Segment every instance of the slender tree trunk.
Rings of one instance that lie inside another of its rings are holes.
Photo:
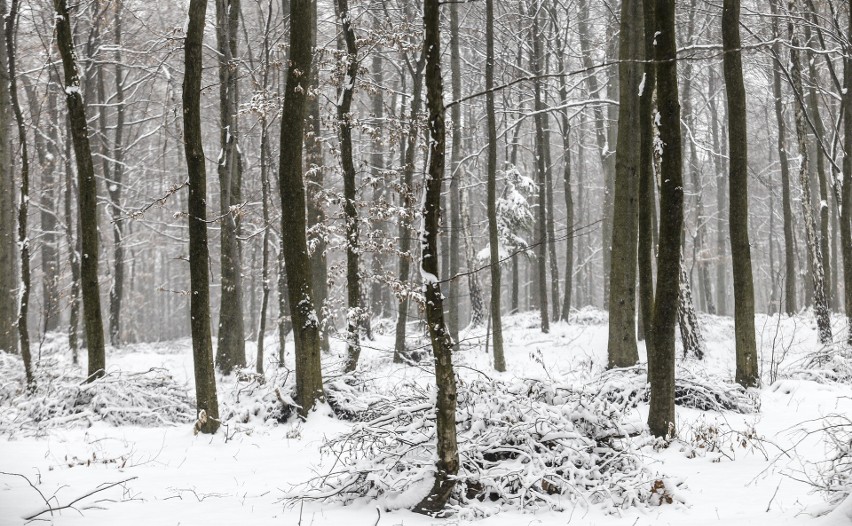
[[[486,0],[486,51],[485,74],[486,104],[486,113],[488,137],[487,195],[488,223],[490,256],[489,261],[491,280],[491,312],[492,338],[495,370],[502,372],[506,370],[503,346],[501,296],[501,260],[500,256],[496,205],[497,195],[496,189],[497,157],[497,138],[494,93],[494,0]]]
[[[619,58],[620,93],[619,97],[618,138],[616,149],[616,162],[614,206],[618,213],[614,214],[611,245],[612,253],[610,277],[608,357],[608,367],[627,367],[635,364],[638,360],[636,333],[636,297],[638,225],[638,184],[641,167],[641,144],[633,135],[634,130],[640,129],[640,87],[643,77],[644,67],[641,62],[644,58],[643,10],[641,0],[623,0],[621,4]]]
[[[221,283],[219,321],[217,336],[216,365],[218,370],[228,375],[236,368],[245,367],[245,333],[242,306],[242,296],[241,263],[239,241],[239,218],[235,208],[241,204],[241,163],[238,110],[239,101],[238,82],[238,33],[240,10],[240,0],[216,0],[216,32],[219,55],[218,68],[219,75],[220,135],[221,153],[217,161],[217,169],[220,188],[220,206],[221,222],[220,239]]]
[[[801,101],[795,104],[795,122],[799,148],[800,164],[799,178],[803,193],[802,197],[803,217],[805,224],[806,241],[809,259],[812,269],[814,309],[818,327],[819,339],[822,344],[829,344],[832,340],[832,334],[828,301],[826,294],[822,249],[816,235],[816,223],[811,203],[810,182],[808,178],[809,170],[808,142],[805,124],[805,112],[804,101],[805,93],[803,89],[798,47],[800,42],[792,21],[788,25],[791,42],[790,52],[791,56],[791,75],[793,87]]]
[[[460,271],[460,237],[462,224],[460,206],[461,197],[460,180],[462,172],[461,167],[461,104],[454,104],[451,110],[452,130],[451,168],[450,181],[450,233],[449,274],[451,278],[457,276]],[[452,3],[450,7],[450,55],[452,99],[457,100],[461,98],[461,62],[459,36],[459,3]],[[459,338],[459,322],[460,314],[459,299],[461,295],[461,279],[451,279],[449,283],[449,305],[447,322],[451,335],[456,342]]]
[[[6,14],[5,1],[0,4],[0,10],[5,16],[4,38],[5,42],[6,60],[0,67],[8,70],[10,99],[17,126],[21,163],[20,199],[18,209],[18,244],[20,252],[20,288],[18,296],[18,306],[17,325],[21,355],[23,360],[27,385],[31,390],[35,383],[33,372],[28,325],[29,302],[31,285],[30,258],[30,243],[28,233],[27,220],[30,197],[29,190],[30,181],[28,144],[25,124],[18,96],[16,65],[16,50],[15,39],[19,8],[19,0],[12,0],[9,12]]]
[[[603,264],[604,302],[606,303],[609,299],[611,253],[610,246],[612,231],[611,223],[613,215],[612,208],[612,195],[609,190],[613,184],[615,169],[615,157],[610,149],[610,144],[605,124],[605,120],[602,105],[596,103],[593,107],[595,122],[595,135],[600,156],[604,182],[604,195],[601,227]],[[599,87],[597,77],[593,72],[596,70],[591,47],[589,21],[589,0],[580,0],[579,7],[578,29],[581,52],[584,68],[591,72],[586,78],[589,95],[592,100],[599,98]]]
[[[190,312],[195,380],[196,403],[199,414],[200,432],[215,433],[220,423],[214,370],[210,318],[209,271],[209,257],[207,227],[207,181],[205,161],[202,142],[200,101],[201,89],[203,40],[207,0],[190,0],[187,31],[184,48],[185,73],[182,90],[185,156],[188,172],[189,189],[188,204],[190,284]],[[203,411],[207,418],[201,417]]]
[[[79,361],[79,344],[78,337],[80,298],[80,264],[79,259],[82,248],[79,233],[79,215],[77,216],[78,224],[76,239],[73,226],[72,199],[77,195],[73,183],[73,171],[71,163],[71,153],[70,122],[66,117],[65,152],[64,158],[65,186],[64,219],[65,223],[65,232],[68,245],[69,265],[71,272],[71,281],[69,299],[69,327],[68,331],[69,345],[72,355],[72,364],[77,365]]]
[[[688,276],[686,272],[685,262],[681,253],[680,286],[678,297],[678,323],[685,357],[691,355],[700,360],[704,358],[704,341],[699,326]]]
[[[773,17],[772,24],[774,38],[773,51],[776,61],[773,65],[773,87],[774,107],[778,130],[777,138],[781,175],[783,222],[785,246],[785,277],[784,282],[785,290],[784,297],[786,314],[793,315],[797,310],[797,286],[795,262],[795,243],[793,229],[793,217],[788,156],[786,146],[786,123],[783,113],[780,64],[781,52],[780,34],[778,18],[778,0],[771,0],[770,5]]]
[[[660,216],[658,274],[668,279],[657,279],[654,316],[652,329],[653,355],[648,373],[651,386],[648,423],[651,433],[658,438],[674,434],[675,428],[674,386],[675,366],[675,326],[677,319],[678,288],[679,280],[671,278],[680,275],[681,245],[683,214],[682,144],[680,125],[680,107],[678,99],[674,3],[667,0],[655,0],[655,56],[657,63],[657,78],[659,109],[660,137],[662,144],[662,153],[660,185]]]
[[[373,53],[371,66],[372,82],[377,88],[371,97],[372,109],[372,116],[375,122],[375,135],[372,140],[371,171],[373,182],[373,202],[378,204],[383,202],[386,198],[385,188],[389,183],[384,171],[386,164],[384,157],[383,145],[385,141],[381,128],[384,118],[384,104],[382,87],[384,83],[383,58],[381,53]],[[388,296],[388,288],[380,277],[384,274],[387,260],[381,249],[376,249],[372,255],[371,262],[371,274],[373,278],[370,288],[371,316],[387,317],[390,308],[387,302]],[[383,236],[389,234],[385,229],[385,221],[376,221],[372,226],[373,231]],[[374,20],[374,31],[378,31],[382,28],[378,16]]]
[[[11,104],[9,90],[10,81],[5,52],[0,54],[0,266],[3,270],[0,274],[0,350],[12,353],[18,353],[18,338],[16,327],[18,310],[17,299],[18,277],[14,271],[16,264],[15,258],[17,241],[15,232],[16,216],[14,165],[11,161],[11,142],[9,137],[10,111]],[[6,11],[5,0],[0,5],[4,15]],[[5,25],[3,25],[4,37],[5,42]]]
[[[709,75],[709,90],[708,101],[711,123],[711,130],[713,150],[713,164],[715,172],[716,190],[716,301],[717,314],[722,315],[728,315],[727,304],[727,250],[725,221],[727,216],[726,204],[727,174],[725,163],[726,156],[721,152],[724,145],[720,137],[719,122],[719,109],[716,103],[717,85],[717,73],[715,68],[711,68]]]
[[[305,184],[302,178],[302,147],[309,86],[312,81],[311,63],[313,52],[313,44],[311,34],[312,0],[293,0],[291,4],[290,67],[287,79],[281,123],[279,173],[282,210],[282,244],[288,284],[288,291],[295,345],[296,386],[300,415],[305,417],[323,397],[323,390],[320,354],[321,344],[319,320],[316,314],[313,287],[313,267],[307,246],[307,221],[305,209],[306,197]]]
[[[419,134],[417,124],[421,106],[423,75],[423,70],[425,63],[425,50],[416,63],[412,81],[413,87],[412,91],[408,132],[407,132],[400,188],[400,207],[405,213],[400,216],[398,234],[400,243],[399,272],[399,282],[404,285],[408,282],[410,276],[411,225],[409,217],[414,205],[413,180],[417,139]],[[398,300],[394,358],[394,363],[401,363],[406,350],[405,343],[405,334],[410,296],[407,291],[402,291]]]
[[[364,315],[361,306],[361,286],[359,274],[359,241],[358,218],[356,203],[356,171],[353,159],[352,140],[351,108],[358,68],[358,58],[355,33],[351,23],[348,0],[337,0],[338,13],[346,48],[344,76],[341,84],[337,107],[337,112],[344,191],[344,209],[346,225],[347,296],[348,303],[347,320],[347,358],[344,370],[349,373],[356,369],[361,350],[359,336],[360,319]]]
[[[453,341],[443,319],[443,298],[438,280],[437,248],[440,219],[441,184],[444,174],[445,152],[445,135],[443,89],[441,77],[440,51],[439,0],[424,0],[424,12],[426,63],[427,105],[429,112],[429,161],[424,191],[423,224],[421,235],[421,271],[424,281],[427,322],[434,355],[437,390],[436,417],[437,450],[438,456],[433,486],[425,498],[415,506],[414,511],[434,515],[441,513],[452,493],[459,467],[456,427],[456,383],[452,361]]]
[[[549,332],[549,314],[547,292],[547,233],[546,228],[547,194],[546,190],[548,182],[547,175],[548,168],[545,143],[546,139],[546,127],[544,98],[540,77],[544,72],[544,56],[541,30],[539,22],[539,15],[536,9],[530,9],[533,17],[531,69],[538,78],[534,81],[535,123],[535,141],[536,163],[538,178],[538,210],[536,222],[537,268],[538,299],[541,318],[541,330],[544,334]]]
[[[256,372],[262,375],[264,371],[264,350],[268,303],[270,292],[270,268],[270,232],[271,228],[270,213],[269,142],[267,115],[266,111],[261,111],[259,122],[261,136],[260,141],[260,167],[262,202],[263,233],[262,242],[262,259],[261,280],[262,292],[257,335],[256,360]],[[270,0],[265,20],[261,67],[262,71],[261,88],[265,94],[269,84],[270,56],[270,43],[269,38],[272,20],[272,0]],[[284,343],[283,339],[279,343],[281,348],[280,352],[283,356]]]
[[[847,321],[847,344],[852,344],[852,233],[849,232],[852,228],[852,55],[847,54],[844,59],[844,79],[845,91],[843,103],[844,113],[844,149],[846,153],[843,159],[842,190],[840,222],[840,232],[843,264],[844,304]],[[852,17],[849,18],[848,34],[852,34]],[[850,12],[852,12],[852,0],[850,1]]]
[[[88,368],[88,381],[104,376],[105,358],[103,327],[100,302],[98,275],[97,190],[88,133],[88,128],[72,37],[70,17],[65,0],[54,0],[54,8],[56,12],[56,39],[62,59],[65,81],[65,90],[77,166],[79,197],[80,235],[82,242],[81,275],[85,328],[89,359]]]
[[[745,387],[756,386],[759,382],[754,319],[754,295],[751,258],[748,229],[748,185],[747,110],[743,76],[739,28],[740,14],[740,0],[723,0],[722,35],[724,54],[723,66],[727,98],[730,166],[729,189],[730,216],[729,221],[734,282],[734,311],[736,350],[736,381]]]
[[[305,159],[307,167],[305,181],[305,187],[307,195],[307,213],[308,241],[313,250],[309,253],[311,258],[313,299],[318,317],[322,351],[330,351],[328,320],[326,318],[325,307],[328,296],[328,271],[326,254],[327,244],[325,240],[324,226],[326,217],[324,208],[325,196],[322,143],[320,139],[321,131],[321,119],[318,93],[308,96],[307,122],[308,131],[305,137]],[[312,49],[316,48],[317,34],[317,0],[311,0],[310,36]],[[314,68],[310,84],[310,92],[316,92],[319,80],[319,68]],[[290,28],[294,28],[292,15]]]
[[[654,2],[650,0],[643,0],[644,29],[644,55],[643,88],[640,95],[639,108],[639,126],[641,157],[639,170],[638,209],[638,262],[640,313],[643,324],[649,371],[654,367],[653,354],[654,277],[653,273],[654,249],[652,220],[656,207],[654,193],[655,186],[654,159],[654,93],[656,85],[656,68],[654,62],[654,40],[656,29],[654,10]]]

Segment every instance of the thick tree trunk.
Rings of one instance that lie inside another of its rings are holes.
[[[811,204],[810,182],[808,178],[809,170],[808,139],[805,124],[805,112],[804,101],[805,93],[803,89],[801,67],[799,60],[799,38],[791,21],[788,28],[791,40],[790,55],[792,65],[791,74],[793,88],[798,94],[799,101],[795,105],[795,123],[799,148],[800,163],[799,178],[803,193],[802,197],[803,217],[805,224],[806,241],[812,272],[814,311],[817,322],[819,339],[822,344],[829,344],[832,340],[832,333],[828,301],[826,293],[823,260],[823,254],[816,233],[816,222]]]
[[[619,46],[619,69],[620,85],[618,122],[619,128],[616,149],[616,161],[614,206],[618,213],[614,214],[611,245],[612,249],[609,294],[608,367],[627,367],[635,364],[638,360],[636,333],[636,297],[638,226],[638,185],[641,167],[641,144],[632,133],[640,127],[640,98],[644,69],[642,62],[644,55],[643,11],[641,0],[623,0],[621,6]]]
[[[443,92],[440,58],[439,0],[424,0],[424,12],[426,63],[427,105],[429,112],[429,162],[426,177],[421,238],[421,272],[424,282],[427,322],[434,355],[437,391],[436,418],[437,451],[438,455],[433,486],[424,499],[414,507],[414,511],[434,515],[441,513],[452,493],[459,467],[456,427],[456,383],[452,361],[454,343],[444,322],[442,296],[438,280],[437,249],[440,219],[441,182],[444,175],[445,153],[445,134]]]
[[[309,87],[312,80],[311,65],[313,46],[311,34],[312,0],[293,0],[291,4],[290,69],[288,73],[281,122],[279,171],[282,212],[282,244],[288,284],[288,294],[294,334],[295,350],[296,387],[301,416],[305,417],[323,397],[323,390],[320,351],[321,345],[319,321],[316,312],[313,288],[313,267],[307,246],[307,221],[305,209],[306,197],[305,184],[302,177],[302,152],[304,125]]]
[[[348,304],[346,337],[347,345],[347,359],[344,369],[346,373],[356,370],[361,349],[359,335],[360,321],[363,314],[361,306],[361,285],[359,273],[359,255],[360,251],[359,240],[358,217],[356,205],[356,171],[353,159],[352,140],[351,108],[358,68],[358,59],[355,34],[352,24],[347,0],[336,0],[339,18],[345,43],[345,57],[346,65],[340,89],[337,107],[338,130],[344,189],[344,211],[346,226],[347,300]]]
[[[70,18],[65,0],[54,0],[54,8],[56,12],[56,39],[62,59],[65,82],[65,91],[77,168],[79,197],[80,237],[82,241],[81,268],[81,277],[86,337],[89,357],[88,370],[89,382],[104,375],[105,365],[104,339],[98,277],[97,189],[88,134],[88,129],[72,37]]]
[[[489,257],[491,281],[491,317],[492,339],[495,370],[502,372],[506,370],[503,346],[501,296],[501,260],[500,256],[496,205],[497,195],[496,189],[497,159],[497,138],[494,93],[494,17],[493,0],[486,0],[486,58],[485,69],[486,113],[488,137],[487,192],[487,205],[490,257]]]
[[[214,433],[220,425],[214,369],[210,317],[209,272],[209,255],[207,229],[207,178],[202,140],[200,98],[201,92],[203,38],[207,5],[207,0],[190,0],[187,31],[184,48],[185,73],[182,90],[185,154],[188,173],[189,189],[188,204],[190,287],[190,314],[195,380],[196,403],[199,414],[200,432]],[[202,418],[202,411],[206,418]]]
[[[723,66],[727,98],[730,167],[729,188],[730,217],[729,222],[734,282],[734,311],[736,350],[736,381],[745,387],[757,386],[759,377],[755,339],[754,310],[754,293],[748,227],[748,179],[747,110],[743,76],[739,27],[740,13],[740,0],[723,0],[722,35],[724,54]]]
[[[683,222],[682,140],[680,130],[680,107],[678,99],[674,3],[667,0],[655,0],[655,31],[660,134],[662,145],[662,155],[660,179],[660,216],[658,274],[668,279],[657,279],[654,316],[652,329],[653,355],[648,375],[651,386],[648,422],[651,433],[658,438],[674,435],[675,427],[674,385],[675,369],[675,327],[677,315],[679,280],[671,278],[680,275],[681,241]]]

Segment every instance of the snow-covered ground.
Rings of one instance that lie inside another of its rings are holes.
[[[306,480],[329,472],[339,459],[319,454],[324,440],[351,429],[354,424],[333,418],[327,406],[303,422],[278,423],[260,418],[269,407],[255,396],[263,389],[254,378],[219,378],[220,403],[230,419],[215,436],[193,435],[191,419],[180,425],[128,426],[111,424],[90,413],[54,426],[35,426],[20,408],[0,404],[0,525],[23,524],[26,518],[48,508],[71,507],[37,516],[64,525],[162,524],[343,525],[420,525],[469,523],[462,518],[432,519],[403,510],[378,509],[376,503],[283,502],[283,497]],[[815,465],[829,454],[819,429],[831,414],[852,415],[852,385],[801,372],[803,357],[819,349],[813,317],[757,317],[757,336],[763,375],[759,413],[708,412],[678,407],[678,439],[662,450],[644,444],[638,449],[653,479],[664,479],[674,502],[614,511],[565,499],[563,512],[543,508],[533,512],[501,511],[475,522],[484,526],[581,524],[586,525],[801,525],[852,525],[852,503],[848,500],[832,514],[814,518],[825,506],[825,498],[806,481],[816,473]],[[550,335],[539,332],[533,313],[505,318],[506,374],[493,373],[484,345],[484,329],[463,334],[463,349],[456,354],[457,372],[462,379],[484,378],[584,381],[602,372],[606,362],[607,314],[587,309],[574,315],[571,323],[552,323]],[[110,376],[119,378],[160,368],[172,375],[180,388],[191,394],[193,367],[189,340],[108,350]],[[375,341],[366,341],[359,368],[366,383],[387,392],[412,382],[429,383],[429,368],[391,363],[392,334],[377,334]],[[733,382],[734,370],[733,322],[729,318],[702,316],[701,320],[708,351],[704,362],[680,364],[688,370]],[[58,371],[69,367],[70,357],[63,340],[49,340],[42,349],[43,361]],[[339,340],[326,360],[329,378],[337,374],[344,348]],[[5,375],[0,393],[14,391],[20,379]],[[642,402],[630,417],[644,423],[648,406]],[[275,360],[274,338],[268,338],[267,362]],[[835,333],[844,331],[844,319],[836,318]],[[267,373],[287,374],[267,365]],[[254,357],[254,344],[248,344],[247,355]],[[777,379],[770,383],[770,371],[778,370]],[[286,362],[293,364],[291,347]]]

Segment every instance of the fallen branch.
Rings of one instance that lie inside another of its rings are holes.
[[[75,504],[93,495],[111,488],[117,486],[124,484],[139,477],[134,476],[124,480],[107,484],[86,493],[69,502],[68,504],[54,507],[48,505],[48,507],[34,514],[24,517],[25,521],[30,522],[34,520],[45,513],[49,513],[53,514],[54,512],[73,508]]]

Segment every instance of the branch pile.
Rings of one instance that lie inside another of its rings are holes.
[[[612,511],[650,501],[653,480],[629,438],[644,426],[625,421],[634,400],[615,402],[581,390],[530,380],[518,380],[511,383],[491,380],[477,380],[460,384],[457,413],[459,454],[461,465],[451,510],[484,517],[500,509],[560,509],[577,503],[600,505]],[[431,487],[436,456],[434,401],[434,390],[403,389],[402,400],[387,399],[369,402],[351,431],[325,442],[323,452],[337,459],[331,472],[310,480],[287,496],[288,501],[310,499],[348,503],[362,499],[376,499],[388,509],[412,507]]]
[[[784,371],[785,377],[813,381],[819,383],[842,383],[847,384],[852,383],[852,356],[847,346],[843,344],[835,344],[823,347],[816,351],[806,355]]]
[[[706,411],[731,411],[744,414],[759,412],[759,399],[751,393],[738,384],[726,382],[722,378],[700,375],[683,367],[678,367],[675,377],[675,405]],[[594,383],[600,395],[616,403],[623,403],[628,399],[647,402],[651,393],[647,381],[647,368],[644,364],[633,367],[607,370]]]
[[[33,433],[56,427],[89,426],[96,421],[103,421],[112,425],[151,426],[167,425],[191,422],[195,419],[195,404],[186,386],[176,382],[167,369],[155,368],[139,373],[112,372],[91,383],[84,383],[85,379],[76,369],[64,369],[53,357],[42,361],[37,369],[35,390],[31,392],[26,391],[20,358],[0,352],[0,408],[0,432],[12,434],[16,432]]]

